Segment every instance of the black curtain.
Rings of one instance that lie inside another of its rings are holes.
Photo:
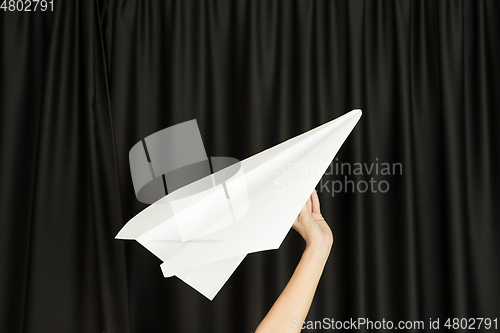
[[[54,1],[54,10],[31,12],[0,10],[0,332],[252,332],[288,282],[305,244],[292,230],[279,250],[249,254],[212,303],[177,278],[164,279],[157,258],[134,241],[113,240],[122,225],[147,206],[135,199],[128,162],[128,150],[145,136],[183,121],[197,119],[208,156],[228,156],[243,159],[326,122],[354,108],[362,108],[363,116],[318,187],[323,213],[335,233],[335,243],[308,316],[308,320],[366,318],[373,320],[422,320],[429,332],[429,318],[440,319],[441,329],[447,318],[500,318],[500,205],[500,132],[500,3],[496,1],[305,1],[170,1]],[[341,169],[342,164],[392,168],[388,174],[365,169],[362,175]],[[351,180],[358,188],[333,192],[332,185],[344,185]],[[383,187],[362,191],[371,181]]]

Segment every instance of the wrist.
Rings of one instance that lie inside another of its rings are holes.
[[[306,247],[304,251],[310,253],[316,257],[320,259],[324,259],[325,260],[325,262],[329,255],[332,245],[322,240],[318,240],[314,241],[306,242]]]

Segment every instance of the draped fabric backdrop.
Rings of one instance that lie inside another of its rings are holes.
[[[212,303],[177,278],[163,279],[157,258],[136,242],[113,240],[122,225],[147,206],[135,199],[128,162],[128,150],[138,141],[160,129],[196,118],[209,156],[230,156],[241,160],[358,107],[365,112],[333,164],[400,165],[393,173],[346,174],[337,169],[325,175],[318,187],[323,213],[335,233],[335,243],[308,316],[308,320],[366,318],[373,320],[424,320],[435,319],[481,317],[500,318],[500,175],[500,61],[500,3],[496,1],[320,1],[138,0],[54,1],[54,12],[0,12],[0,332],[253,332],[289,280],[305,245],[296,231],[291,231],[279,250],[248,255]],[[358,184],[385,181],[382,191],[345,190],[332,193],[332,185],[348,180]]]

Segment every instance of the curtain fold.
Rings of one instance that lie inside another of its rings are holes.
[[[103,48],[100,39],[98,12],[93,1],[56,3],[53,11],[25,13],[1,12],[1,29],[0,101],[1,119],[1,197],[0,312],[0,332],[128,332],[127,287],[123,244],[112,240],[115,232],[122,225],[120,196],[111,116],[105,78]]]

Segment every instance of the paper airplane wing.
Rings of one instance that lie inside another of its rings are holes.
[[[139,213],[124,226],[117,235],[117,239],[135,239],[163,261],[161,268],[165,277],[176,276],[212,300],[248,253],[278,248],[282,242],[307,199],[361,116],[361,110],[354,110],[338,118],[233,165],[183,187],[167,195]]]

